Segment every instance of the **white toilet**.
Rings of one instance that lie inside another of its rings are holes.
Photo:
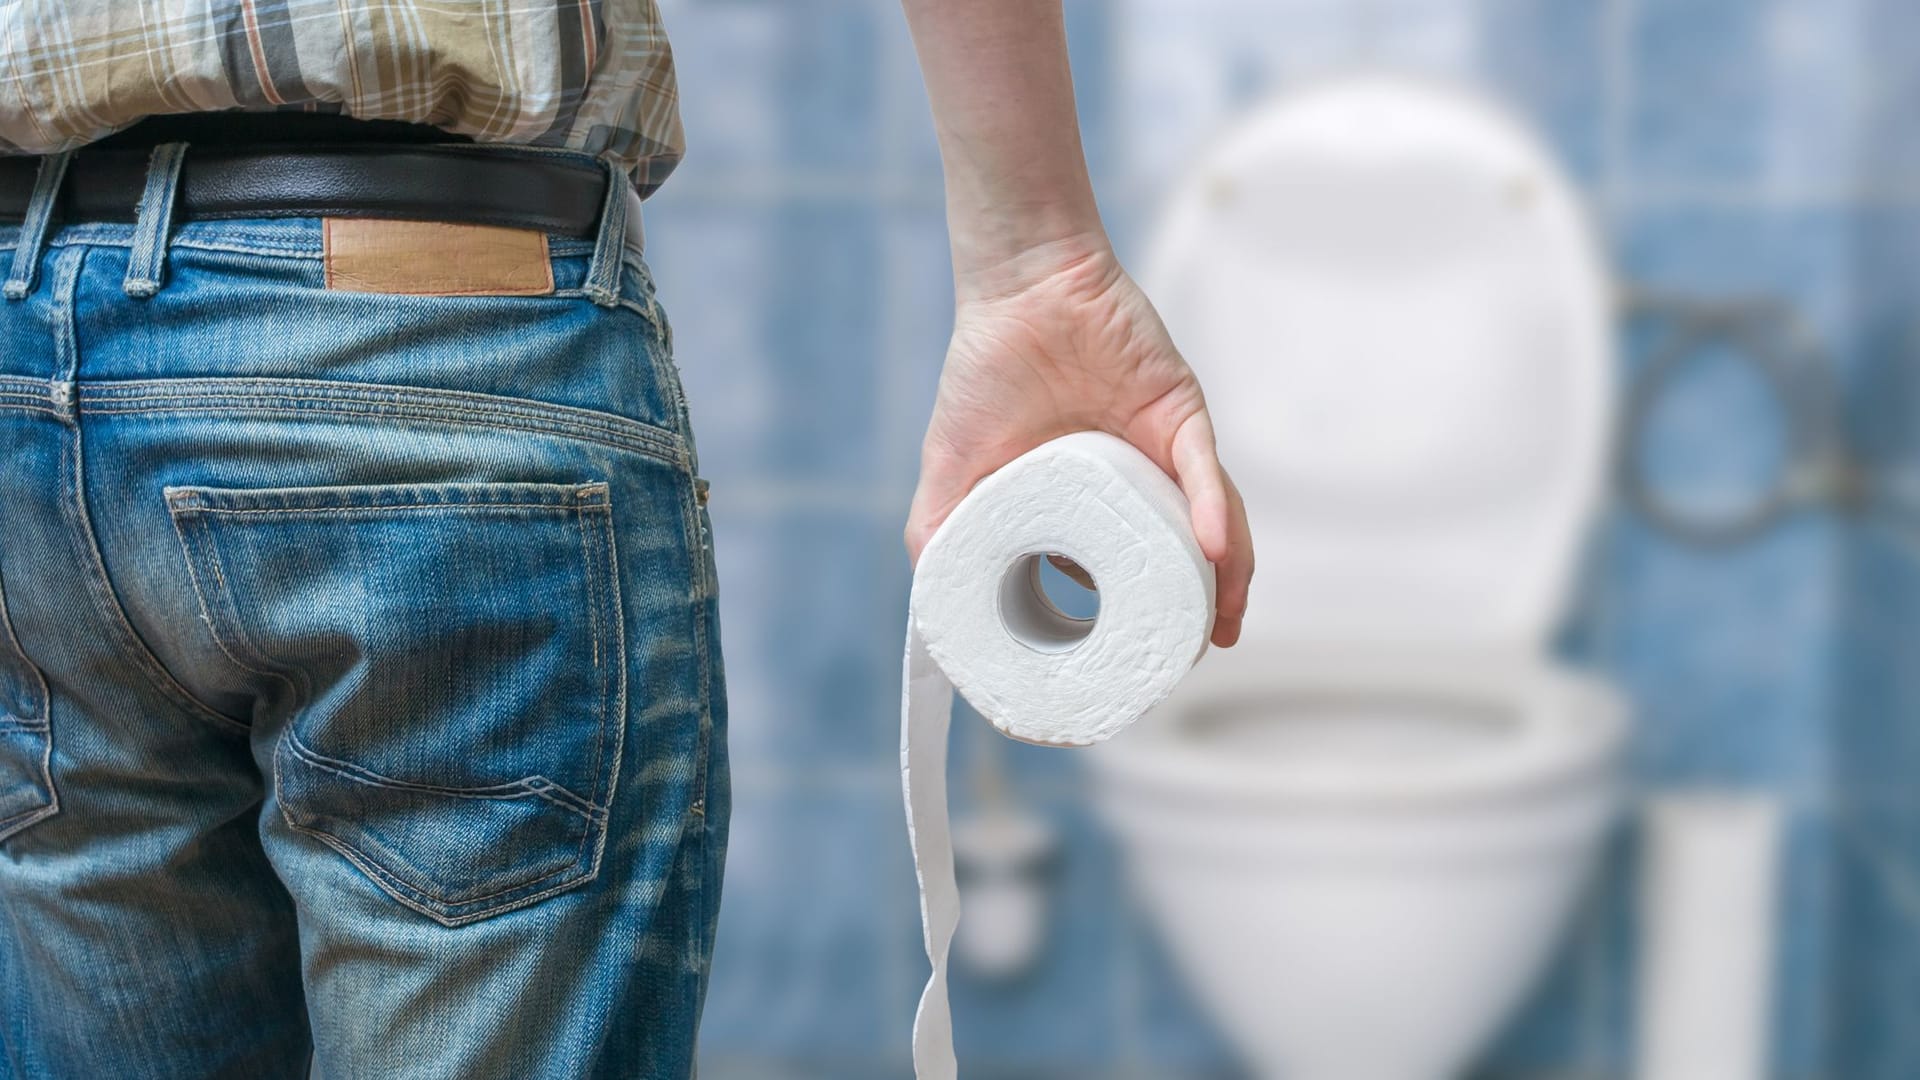
[[[1198,162],[1167,208],[1143,278],[1208,393],[1225,460],[1247,500],[1259,554],[1250,615],[1239,647],[1211,651],[1172,699],[1123,736],[1089,753],[1101,807],[1125,849],[1133,882],[1187,980],[1260,1076],[1297,1080],[1439,1080],[1460,1075],[1512,1014],[1551,955],[1616,812],[1626,710],[1606,685],[1557,665],[1549,648],[1579,576],[1583,543],[1603,497],[1614,396],[1607,275],[1577,193],[1532,136],[1498,109],[1468,93],[1411,79],[1349,75],[1287,95],[1244,121]]]

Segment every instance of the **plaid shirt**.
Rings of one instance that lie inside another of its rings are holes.
[[[680,160],[684,147],[672,57],[655,0],[0,0],[0,154],[44,154],[83,145],[152,114],[226,110],[305,110],[428,123],[481,141],[565,147],[614,157],[630,168],[641,194],[651,194]]]

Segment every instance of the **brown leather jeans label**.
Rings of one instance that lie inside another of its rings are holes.
[[[426,295],[543,295],[555,290],[546,234],[540,231],[496,226],[424,221],[329,217],[323,220],[324,275],[326,288],[335,290]]]

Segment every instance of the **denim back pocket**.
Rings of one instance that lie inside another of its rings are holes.
[[[256,489],[168,487],[166,501],[214,637],[236,664],[260,674],[266,713],[290,716],[274,747],[274,791],[285,822],[333,847],[397,900],[451,926],[527,905],[590,880],[597,872],[623,735],[625,660],[608,487],[595,483],[459,483]]]
[[[42,674],[26,657],[15,636],[6,597],[4,582],[0,582],[0,841],[57,812],[58,801],[50,773],[51,740],[48,690]]]

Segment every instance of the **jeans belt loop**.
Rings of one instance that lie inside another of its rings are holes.
[[[7,300],[19,300],[27,296],[33,288],[39,263],[50,235],[54,206],[73,153],[69,150],[41,157],[37,166],[34,186],[15,247],[10,273],[0,292]]]
[[[623,167],[611,157],[601,158],[607,181],[593,254],[588,268],[583,292],[595,303],[609,308],[618,304],[623,252],[627,240],[627,192],[631,187]]]
[[[133,242],[123,286],[126,296],[146,299],[158,292],[165,277],[165,263],[171,222],[178,192],[183,161],[188,144],[181,142],[156,144],[150,155],[145,185],[138,208]]]

